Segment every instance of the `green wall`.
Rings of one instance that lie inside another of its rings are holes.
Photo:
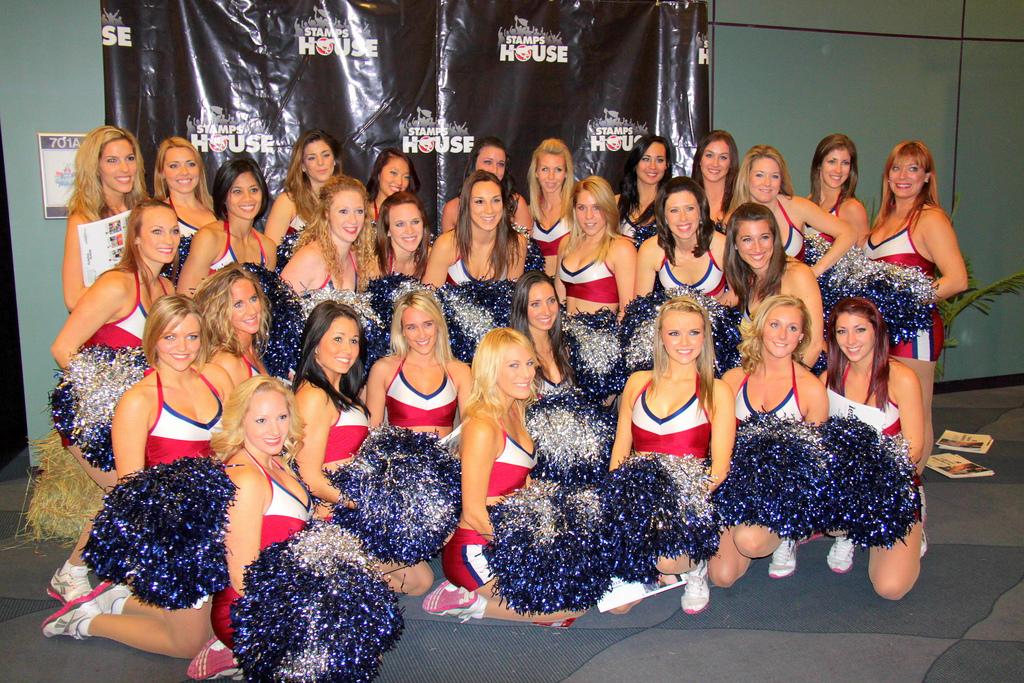
[[[954,222],[962,250],[983,284],[1024,268],[1024,197],[1020,190],[1024,152],[1020,123],[1024,117],[1024,4],[1018,0],[857,0],[716,0],[708,11],[712,23],[713,125],[733,132],[742,153],[752,145],[766,143],[778,147],[786,159],[798,193],[809,192],[809,162],[819,139],[833,132],[846,132],[858,145],[860,172],[859,196],[871,212],[879,203],[882,164],[893,145],[906,138],[922,138],[935,154],[942,202],[948,211],[957,199]],[[961,346],[944,354],[945,380],[1023,373],[1024,297],[1004,297],[995,304],[989,317],[970,311],[959,317],[953,334]]]
[[[829,132],[844,131],[857,142],[861,153],[861,196],[869,207],[878,200],[882,162],[892,144],[906,137],[922,137],[936,153],[943,202],[951,205],[954,161],[959,208],[954,218],[961,243],[982,282],[994,279],[1024,265],[1024,195],[1020,191],[1022,147],[1019,124],[1024,118],[1024,41],[1024,22],[1024,4],[1016,0],[858,0],[720,0],[712,5],[713,124],[734,132],[742,149],[764,141],[778,146],[788,160],[799,192],[807,191],[807,167],[816,142]],[[6,0],[0,30],[0,102],[30,436],[47,432],[46,396],[53,383],[53,363],[47,348],[66,317],[61,302],[59,269],[64,222],[43,220],[35,134],[40,131],[84,132],[103,122],[103,80],[98,3],[69,0],[30,3]],[[1023,342],[1024,299],[1012,298],[997,302],[990,317],[966,314],[955,331],[962,347],[947,355],[947,380],[1024,372],[1024,358],[1017,353]],[[866,33],[902,34],[916,37],[860,35]]]

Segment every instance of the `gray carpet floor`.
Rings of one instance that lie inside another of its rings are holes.
[[[875,597],[866,575],[866,556],[858,551],[852,572],[836,576],[824,564],[829,544],[822,539],[800,547],[798,572],[787,580],[769,580],[766,560],[756,561],[747,575],[730,590],[713,589],[709,610],[692,618],[680,612],[678,590],[649,598],[624,617],[589,612],[568,629],[554,629],[484,620],[465,625],[424,614],[417,599],[402,599],[407,627],[397,648],[385,656],[380,681],[504,682],[703,681],[1014,681],[1024,677],[1024,386],[936,396],[934,412],[937,434],[944,428],[992,434],[997,441],[990,453],[973,459],[996,470],[995,477],[955,481],[926,472],[929,547],[916,588],[899,603]],[[185,680],[186,661],[141,653],[107,640],[43,639],[39,624],[58,605],[43,592],[51,574],[68,552],[55,544],[26,544],[15,537],[27,487],[25,455],[0,472],[0,638],[6,649],[0,681],[145,681],[149,683]]]

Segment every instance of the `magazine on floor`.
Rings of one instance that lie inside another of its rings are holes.
[[[927,467],[949,478],[966,478],[990,476],[994,476],[994,471],[953,453],[938,453],[928,457]]]
[[[637,582],[628,582],[615,578],[609,590],[602,596],[596,605],[601,613],[630,603],[639,601],[656,594],[684,586],[686,582],[682,581],[664,586],[658,582],[645,583]]]
[[[945,430],[938,440],[936,441],[936,445],[943,449],[978,454],[986,454],[994,442],[993,438],[989,435],[981,434],[974,434],[957,432],[950,430]]]

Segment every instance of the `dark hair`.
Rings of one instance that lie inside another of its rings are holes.
[[[863,297],[847,297],[839,301],[833,308],[829,316],[826,327],[828,380],[827,387],[844,396],[846,374],[849,367],[849,360],[836,343],[836,330],[838,317],[842,314],[852,314],[861,316],[868,320],[875,332],[875,343],[872,352],[872,363],[867,397],[875,396],[877,407],[884,410],[888,402],[889,356],[889,337],[886,323],[874,303]]]
[[[474,186],[481,182],[490,182],[498,185],[501,190],[503,205],[507,206],[507,198],[502,185],[495,175],[487,171],[474,171],[464,182],[460,198],[459,212],[454,231],[459,257],[468,263],[472,246],[472,221],[470,213],[471,193]],[[511,226],[507,212],[505,212],[496,228],[496,236],[489,261],[490,269],[490,280],[508,279],[508,273],[524,255],[519,253],[519,244],[516,233]]]
[[[703,137],[697,147],[691,168],[690,177],[694,179],[700,187],[704,188],[704,180],[700,164],[702,158],[709,144],[716,141],[722,141],[727,145],[730,157],[729,162],[729,169],[726,175],[722,206],[723,212],[727,212],[731,203],[734,189],[739,171],[740,161],[736,144],[732,135],[726,131],[717,129],[711,131]]]
[[[751,298],[755,295],[760,299],[780,293],[782,277],[786,268],[786,256],[780,235],[778,224],[771,209],[755,202],[747,202],[739,206],[732,212],[727,225],[724,269],[728,285],[737,295],[741,308],[746,309]],[[773,236],[773,251],[765,278],[758,284],[756,275],[750,267],[738,254],[736,243],[740,223],[766,221]]]
[[[297,391],[303,382],[307,382],[325,392],[336,409],[340,411],[355,406],[368,415],[368,410],[358,395],[365,379],[367,350],[363,327],[356,311],[349,305],[328,300],[320,303],[312,311],[306,321],[300,341],[300,358],[296,368],[292,385],[293,391]],[[341,377],[338,389],[332,386],[316,359],[315,354],[318,345],[334,321],[339,318],[346,318],[353,321],[358,329],[359,341],[359,355],[347,373]]]
[[[380,213],[375,228],[376,254],[381,275],[385,276],[389,274],[389,260],[393,255],[393,248],[389,237],[390,225],[390,213],[393,208],[402,205],[411,204],[415,206],[420,213],[423,223],[423,236],[414,258],[416,266],[414,277],[421,279],[425,273],[430,245],[430,228],[422,201],[414,193],[403,191],[391,195],[381,204]]]
[[[216,173],[212,188],[213,209],[216,217],[221,220],[227,220],[226,198],[231,187],[238,177],[246,173],[250,173],[254,176],[262,194],[260,208],[254,220],[260,220],[265,214],[269,204],[269,190],[263,173],[257,162],[250,157],[235,157],[221,164]]]
[[[835,133],[823,138],[818,144],[812,158],[810,176],[811,198],[815,203],[819,203],[822,197],[821,190],[820,169],[827,155],[831,152],[838,149],[844,149],[850,154],[850,173],[840,190],[838,202],[842,204],[843,200],[855,198],[855,192],[858,180],[858,164],[857,150],[852,140],[844,134]]]
[[[510,327],[514,328],[532,340],[528,319],[529,293],[533,286],[539,284],[549,284],[555,292],[553,279],[542,271],[532,270],[526,272],[518,279],[513,290],[510,317]],[[562,327],[562,313],[560,309],[553,326],[548,333],[552,348],[555,363],[564,381],[575,382],[575,373],[570,363],[567,346]],[[548,379],[544,373],[543,365],[538,362],[537,371],[542,379]]]
[[[699,209],[699,224],[697,232],[697,240],[692,252],[695,257],[700,257],[709,250],[712,238],[715,231],[714,223],[710,218],[709,206],[705,193],[698,183],[689,177],[679,176],[671,179],[659,187],[654,203],[654,211],[657,222],[657,241],[672,265],[676,265],[674,260],[676,239],[668,225],[665,213],[665,206],[670,196],[681,192],[690,192],[695,196]]]
[[[371,202],[375,201],[376,196],[380,189],[379,176],[383,169],[390,159],[395,158],[404,160],[408,164],[410,180],[408,190],[413,193],[417,192],[420,187],[420,182],[411,158],[401,151],[395,148],[385,148],[378,155],[371,170],[369,179],[366,184],[367,193]]]
[[[464,174],[464,180],[468,179],[476,170],[476,165],[480,154],[483,149],[489,147],[500,149],[506,155],[506,165],[504,175],[498,182],[502,189],[508,222],[510,226],[514,223],[514,219],[518,204],[518,188],[511,171],[511,159],[508,151],[503,141],[499,138],[492,136],[486,136],[475,141],[474,146],[469,158]]]
[[[674,163],[673,147],[664,137],[652,135],[645,135],[638,139],[626,160],[624,165],[623,176],[620,182],[618,206],[620,216],[622,220],[628,220],[633,211],[639,209],[639,193],[636,169],[640,161],[650,147],[655,143],[661,143],[666,151],[666,171],[659,184],[659,188],[668,181],[672,174]],[[653,202],[637,217],[636,225],[644,225],[649,223],[654,216]]]

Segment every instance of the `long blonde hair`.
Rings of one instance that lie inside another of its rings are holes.
[[[436,341],[434,349],[435,360],[444,368],[451,362],[453,358],[450,346],[448,330],[444,316],[433,294],[427,290],[412,290],[401,296],[394,305],[390,336],[390,348],[393,355],[403,358],[409,353],[409,346],[404,336],[402,318],[405,311],[409,309],[415,309],[430,316],[435,325],[436,333]]]
[[[170,195],[168,186],[162,170],[167,153],[173,148],[189,149],[198,168],[198,178],[194,191],[194,195],[201,204],[212,212],[213,208],[213,203],[208,184],[204,162],[195,147],[186,139],[175,135],[162,141],[158,148],[155,162],[153,183],[154,191],[154,198],[167,201]]]
[[[125,205],[130,209],[147,197],[144,166],[140,147],[137,139],[130,131],[117,127],[104,125],[96,128],[89,132],[83,140],[75,157],[75,175],[73,191],[68,202],[68,215],[79,214],[89,223],[113,215],[112,208],[107,206],[99,176],[99,163],[104,148],[108,143],[120,140],[126,140],[131,144],[136,160],[136,171],[131,191],[124,196]]]
[[[791,355],[794,362],[801,363],[804,354],[812,339],[810,315],[805,303],[795,296],[781,294],[768,297],[760,303],[752,319],[744,319],[739,326],[742,339],[738,347],[744,372],[750,374],[762,363],[764,350],[763,335],[769,314],[773,309],[781,307],[791,307],[800,311],[802,338]]]
[[[573,200],[574,172],[572,154],[565,142],[556,138],[549,138],[542,141],[534,151],[531,160],[528,172],[528,181],[530,200],[530,212],[537,224],[542,222],[541,205],[543,193],[537,178],[537,172],[541,156],[545,154],[561,156],[564,164],[566,175],[561,188],[560,204],[562,221],[570,214]]]
[[[200,325],[200,347],[198,355],[191,365],[195,367],[200,367],[205,364],[208,357],[209,344],[206,330],[194,300],[179,294],[172,294],[161,297],[154,302],[149,311],[146,320],[142,340],[142,348],[147,361],[150,366],[156,368],[157,358],[157,344],[161,336],[172,326],[177,324],[189,315],[195,316]]]
[[[329,179],[320,190],[316,212],[299,239],[296,250],[313,242],[317,244],[331,279],[340,283],[342,278],[341,264],[331,236],[329,217],[331,203],[336,195],[344,191],[356,192],[361,197],[364,207],[364,223],[356,240],[351,249],[356,261],[358,273],[358,290],[363,292],[369,279],[368,274],[374,272],[376,257],[373,232],[371,228],[371,217],[370,204],[366,189],[359,180],[345,175],[337,175]]]
[[[781,153],[775,148],[769,145],[756,145],[747,152],[741,163],[732,197],[729,211],[733,211],[737,207],[745,203],[754,202],[749,189],[749,176],[754,162],[760,159],[767,158],[776,162],[780,170],[781,181],[779,194],[791,198],[794,194],[794,189],[788,167]]]
[[[210,356],[219,351],[223,350],[237,357],[243,356],[244,350],[230,321],[231,289],[236,282],[246,280],[252,284],[261,305],[261,314],[259,328],[253,339],[253,349],[260,356],[265,349],[269,336],[271,311],[269,302],[257,278],[237,263],[233,263],[203,280],[195,292],[194,299],[200,313],[202,325],[206,331],[210,347],[209,352]]]
[[[293,393],[281,379],[259,375],[250,378],[235,387],[225,403],[221,424],[221,430],[213,435],[210,447],[221,461],[225,461],[244,447],[244,419],[252,400],[257,394],[265,392],[276,392],[285,398],[290,419],[288,433],[285,438],[281,455],[285,463],[291,463],[300,447],[304,433],[304,424],[297,410]]]
[[[664,345],[661,341],[661,334],[665,318],[670,312],[684,312],[698,314],[702,319],[704,336],[702,346],[695,363],[698,376],[698,392],[700,405],[709,415],[714,411],[714,375],[715,353],[710,318],[706,310],[692,298],[687,296],[681,296],[672,299],[663,304],[659,312],[656,323],[654,345],[654,366],[652,376],[652,387],[657,390],[660,382],[667,376],[670,361]]]
[[[501,366],[503,353],[511,346],[519,346],[528,350],[536,357],[532,342],[527,336],[516,330],[509,328],[496,328],[488,332],[479,343],[472,362],[473,387],[465,409],[466,418],[477,416],[485,416],[500,422],[504,412],[504,407],[497,384],[497,379]],[[535,382],[531,398],[524,400],[516,399],[519,409],[525,412],[525,408],[536,399]]]
[[[606,221],[606,228],[599,247],[595,260],[602,261],[606,258],[611,247],[619,233],[619,213],[611,186],[605,179],[598,176],[591,175],[577,182],[572,190],[570,205],[566,219],[570,230],[567,239],[566,254],[571,254],[581,246],[585,237],[584,232],[575,219],[575,206],[580,194],[585,191],[591,194]]]

